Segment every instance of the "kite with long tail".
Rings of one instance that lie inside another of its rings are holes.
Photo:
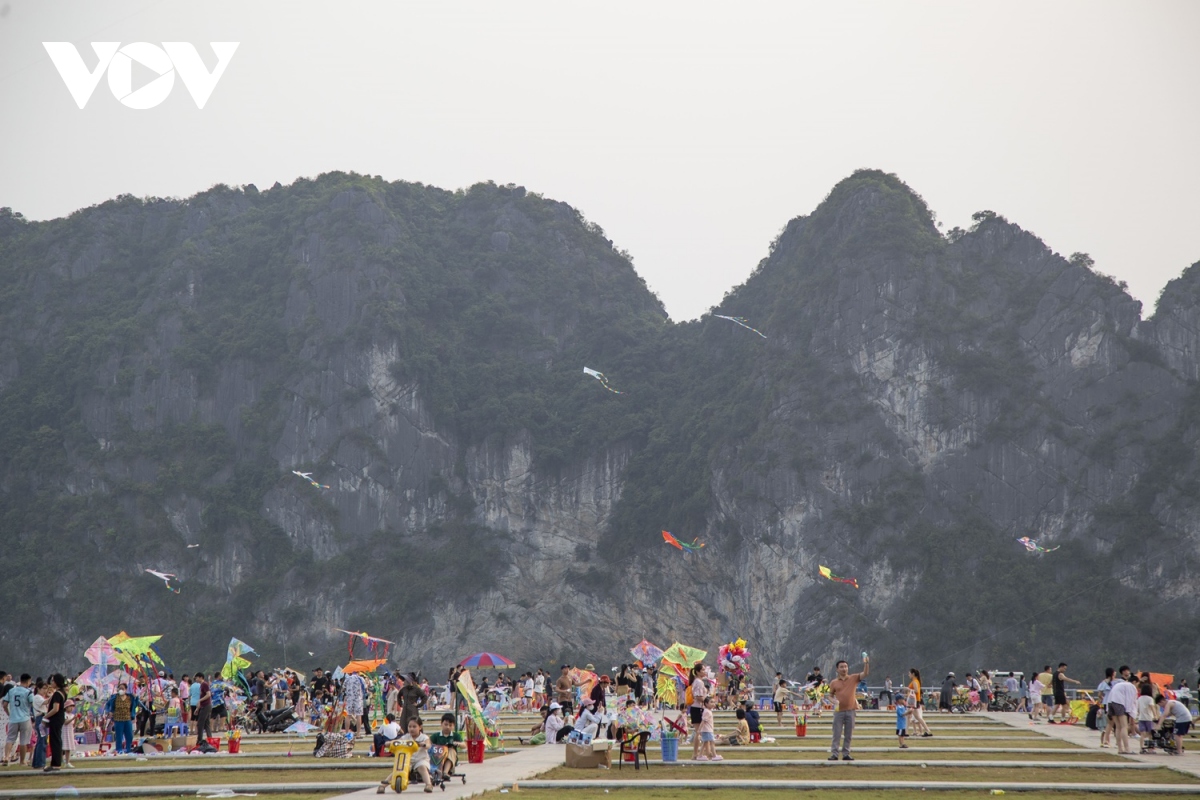
[[[714,317],[730,321],[757,334],[761,337],[765,339],[768,337],[760,331],[750,326],[745,318],[717,314],[713,314]]]
[[[292,471],[294,475],[298,476],[310,482],[313,487],[320,489],[330,489],[329,485],[322,484],[314,480],[311,473],[307,473],[296,471]]]
[[[583,372],[588,375],[595,378],[600,381],[604,388],[613,393],[618,394],[622,394],[622,392],[612,388],[609,384],[608,380],[604,374],[598,371],[585,367],[584,366]]]
[[[1039,545],[1036,540],[1029,537],[1022,537],[1017,540],[1024,545],[1029,552],[1039,552],[1046,553],[1053,552],[1059,549],[1062,546],[1056,546],[1052,548],[1045,548]]]
[[[819,566],[819,571],[821,576],[834,582],[842,583],[852,585],[855,589],[859,589],[859,584],[855,578],[846,578],[834,575],[829,568],[823,566]]]
[[[164,581],[167,589],[177,594],[181,592],[178,587],[172,587],[170,584],[171,580],[176,580],[177,578],[176,574],[164,573],[151,569],[145,569],[144,571]]]
[[[697,552],[706,545],[695,540],[690,543],[680,541],[669,532],[664,530],[662,534],[665,543],[675,547],[680,550],[693,553]]]

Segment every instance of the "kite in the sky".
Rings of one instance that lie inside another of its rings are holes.
[[[1044,548],[1038,544],[1036,540],[1029,537],[1022,537],[1017,540],[1024,545],[1029,552],[1037,552],[1048,553],[1060,549],[1061,546],[1056,546],[1052,548]]]
[[[604,374],[586,367],[584,367],[583,372],[588,375],[598,379],[604,387],[609,391],[616,394],[622,394],[622,392],[614,389],[609,385],[608,380]]]
[[[744,317],[737,317],[714,314],[714,317],[730,321],[757,334],[766,340],[766,335],[749,325]]]
[[[312,473],[306,473],[297,471],[293,471],[293,474],[298,476],[310,482],[313,487],[320,489],[328,489],[331,487],[313,480]]]
[[[695,540],[690,543],[680,541],[665,529],[662,533],[664,542],[680,550],[695,553],[706,545]]]
[[[855,578],[846,578],[834,575],[829,568],[823,566],[819,566],[819,571],[821,576],[834,582],[842,583],[852,585],[855,589],[859,589],[859,584]]]
[[[170,581],[177,578],[176,574],[162,573],[162,572],[150,569],[145,569],[144,571],[160,579],[164,580],[166,587],[171,591],[177,594],[180,592],[179,588],[170,586]]]
[[[197,548],[201,545],[198,543],[196,544],[188,544],[187,547],[188,549]]]

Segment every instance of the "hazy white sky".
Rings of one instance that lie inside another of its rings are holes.
[[[1163,285],[1200,256],[1200,2],[1181,0],[986,2],[565,2],[229,2],[0,0],[0,203],[42,220],[121,194],[187,196],[218,182],[265,186],[336,169],[455,188],[486,180],[516,183],[577,207],[622,247],[677,320],[700,315],[749,274],[787,219],[810,212],[837,182],[859,166],[893,171],[924,196],[947,227],[969,225],[972,211],[990,208],[1037,234],[1063,255],[1083,249],[1149,307]],[[167,100],[149,111],[125,108],[102,80],[84,111],[77,108],[41,42],[72,41],[93,68],[91,41],[193,41],[210,69],[216,63],[208,41],[242,43],[204,109],[199,111],[179,79]]]

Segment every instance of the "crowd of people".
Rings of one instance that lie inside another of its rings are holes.
[[[177,679],[169,672],[140,676],[108,686],[78,685],[57,673],[45,679],[0,672],[0,762],[51,771],[70,767],[78,733],[93,732],[100,742],[111,738],[112,752],[127,753],[154,734],[190,731],[198,742],[232,729],[263,730],[278,712],[327,732],[370,737],[376,750],[405,737],[426,748],[422,713],[446,710],[432,745],[445,751],[462,738],[464,700],[457,687],[463,667],[453,667],[443,687],[432,686],[417,673],[349,674],[316,668],[308,678],[290,670],[260,671],[231,680],[200,672]],[[828,681],[816,666],[799,682],[777,673],[767,692],[779,726],[785,715],[833,713],[830,759],[851,761],[856,711],[866,708],[891,708],[895,712],[898,747],[908,749],[910,736],[932,737],[925,711],[1008,710],[1027,714],[1033,723],[1062,724],[1079,722],[1067,692],[1093,700],[1087,723],[1101,731],[1102,745],[1133,753],[1134,742],[1169,732],[1179,753],[1192,722],[1192,696],[1185,680],[1178,687],[1152,681],[1150,674],[1110,668],[1094,692],[1079,689],[1065,662],[1028,673],[948,673],[937,691],[925,690],[919,669],[909,669],[908,680],[898,687],[888,675],[876,695],[866,688],[871,666],[865,653],[861,669],[852,673],[845,659],[835,663],[835,676]],[[521,743],[544,744],[645,735],[689,738],[694,761],[721,761],[717,746],[742,746],[763,736],[757,697],[761,687],[729,679],[701,663],[692,667],[678,697],[668,704],[654,690],[658,676],[654,667],[630,663],[597,676],[591,663],[580,669],[563,664],[557,676],[542,668],[512,678],[500,671],[493,680],[476,674],[478,699],[492,711],[508,710],[539,715],[518,737]],[[714,712],[723,708],[736,712],[733,730],[717,732]]]

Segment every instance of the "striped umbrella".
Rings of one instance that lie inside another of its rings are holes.
[[[468,657],[460,662],[460,666],[471,668],[471,667],[492,668],[501,670],[516,667],[515,662],[497,654],[486,652],[481,652]]]

